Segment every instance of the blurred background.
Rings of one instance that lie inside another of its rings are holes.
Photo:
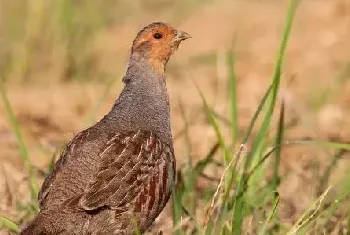
[[[8,97],[19,123],[33,168],[38,170],[37,178],[40,185],[50,165],[62,146],[81,130],[98,121],[111,107],[122,87],[121,78],[125,72],[132,40],[140,29],[154,21],[163,21],[191,34],[193,38],[183,43],[169,63],[167,70],[167,82],[171,100],[172,124],[178,168],[191,161],[203,159],[216,141],[217,137],[204,112],[201,98],[193,82],[197,83],[215,114],[224,136],[230,136],[228,63],[226,55],[230,49],[234,52],[237,81],[237,104],[239,133],[244,133],[263,95],[271,82],[276,58],[283,29],[288,1],[276,0],[136,0],[108,0],[94,1],[66,0],[48,1],[0,0],[0,75]],[[278,101],[285,100],[285,139],[310,138],[329,141],[348,142],[350,135],[350,8],[350,0],[307,0],[300,3],[295,19],[285,58]],[[278,214],[286,224],[291,224],[318,195],[317,188],[319,177],[334,159],[335,150],[304,146],[282,150],[280,169],[284,177],[279,188],[281,202]],[[18,145],[2,101],[0,107],[0,214],[20,223],[29,218],[21,206],[30,200],[26,167],[18,152]],[[349,156],[345,152],[337,161],[331,173],[330,181],[336,181],[348,174],[350,165]],[[222,170],[211,166],[206,174],[219,179]],[[166,231],[167,226],[166,211],[157,224]],[[198,182],[197,190],[205,190],[208,179]],[[271,131],[277,126],[277,117],[272,122]],[[219,152],[215,158],[222,159]]]

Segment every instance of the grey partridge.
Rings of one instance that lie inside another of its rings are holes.
[[[170,57],[182,41],[190,38],[189,34],[177,30],[168,24],[157,22],[149,25],[140,31],[133,42],[129,63],[126,74],[123,79],[125,86],[109,113],[93,126],[77,134],[66,146],[50,175],[44,181],[39,194],[40,211],[35,218],[20,234],[25,235],[82,234],[134,234],[137,230],[143,233],[153,222],[164,208],[170,197],[175,178],[175,161],[170,122],[170,114],[169,99],[166,87],[165,68]]]

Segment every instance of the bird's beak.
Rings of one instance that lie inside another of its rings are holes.
[[[176,34],[175,39],[175,41],[179,42],[187,39],[192,38],[191,35],[190,35],[187,33],[182,31],[178,31]]]

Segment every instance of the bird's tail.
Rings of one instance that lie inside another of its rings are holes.
[[[19,233],[19,235],[48,235],[67,234],[71,235],[72,234],[83,234],[84,225],[86,221],[86,219],[83,214],[79,213],[74,214],[66,213],[61,211],[53,210],[41,210],[34,220]]]
[[[48,211],[40,211],[33,221],[31,222],[23,228],[19,235],[51,235],[56,234],[51,231],[54,224],[52,223],[50,223],[52,218],[51,217],[49,213],[46,212]]]
[[[29,225],[25,226],[23,230],[18,234],[21,235],[39,235],[44,233],[41,230],[40,225],[38,225],[37,220],[37,219],[36,219],[32,221]]]
[[[35,234],[34,232],[35,228],[31,223],[30,225],[24,228],[19,234],[20,235],[31,235]]]

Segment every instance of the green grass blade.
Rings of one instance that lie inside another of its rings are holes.
[[[270,213],[270,214],[266,220],[265,221],[259,233],[259,235],[265,235],[269,224],[274,216],[275,216],[279,202],[280,197],[279,196],[277,192],[275,195],[275,197],[272,210]]]
[[[263,146],[265,145],[265,141],[275,107],[280,83],[282,62],[283,62],[288,40],[290,35],[291,30],[293,21],[297,6],[298,0],[291,0],[290,5],[287,12],[286,23],[281,42],[280,47],[275,65],[274,73],[272,81],[272,86],[271,91],[268,96],[267,103],[267,110],[264,117],[262,124],[258,131],[257,136],[253,142],[251,151],[246,158],[244,165],[244,171],[245,173],[249,168],[254,157],[258,161],[262,156]],[[240,234],[244,215],[244,206],[245,208],[243,197],[241,197],[236,200],[236,197],[234,200],[234,212],[232,218],[232,232],[235,234]],[[239,187],[236,192],[236,196],[240,194],[243,194],[246,189],[245,183],[246,179],[246,175],[244,172],[243,174],[239,183]],[[261,179],[263,172],[263,168],[261,168],[261,171],[256,173],[251,178],[252,183],[256,184],[261,181]],[[254,187],[250,187],[252,188],[251,195],[255,194],[254,193]]]
[[[312,145],[321,147],[325,148],[329,148],[343,150],[350,151],[350,145],[349,143],[335,142],[318,140],[310,139],[303,139],[299,140],[291,140],[283,142],[280,146],[274,146],[274,149],[279,148],[283,146],[289,146],[301,144],[306,145]]]
[[[184,151],[182,155],[187,156],[188,160],[186,164],[186,169],[183,173],[184,175],[183,179],[184,189],[183,201],[187,201],[186,205],[188,209],[189,208],[186,212],[190,211],[191,213],[195,213],[197,201],[197,190],[195,189],[197,177],[198,176],[197,171],[196,173],[193,166],[192,155],[192,148],[190,139],[189,126],[189,122],[187,118],[185,110],[181,100],[179,100],[179,108],[183,123],[184,129],[183,141]]]
[[[274,83],[272,83],[266,91],[259,104],[257,109],[254,114],[251,120],[247,129],[247,131],[243,138],[243,144],[246,144],[252,133],[252,131],[258,118],[261,113],[266,102],[271,92],[272,88],[274,85]]]
[[[23,140],[19,124],[16,118],[7,95],[1,78],[0,79],[0,94],[3,101],[4,107],[14,133],[19,147],[19,152],[22,159],[27,166],[28,167],[32,166],[31,165],[30,158],[29,160],[27,149]]]
[[[238,185],[237,188],[237,193],[236,193],[233,207],[232,224],[231,230],[232,234],[237,234],[235,235],[241,234],[242,230],[242,226],[241,226],[243,221],[244,215],[245,206],[244,199],[243,197],[237,197],[238,193],[241,193],[242,191],[242,195],[244,195],[245,187],[244,181],[240,180]]]
[[[202,99],[203,104],[208,117],[209,121],[213,128],[216,134],[220,147],[223,149],[224,153],[224,157],[226,169],[223,176],[224,178],[224,187],[225,195],[229,195],[229,193],[236,174],[235,170],[233,166],[233,161],[237,160],[238,159],[238,155],[236,155],[235,159],[231,159],[232,157],[225,144],[223,136],[215,119],[214,115],[205,98],[203,94],[200,90],[198,86],[195,84],[198,91]],[[221,207],[220,214],[217,218],[221,218],[221,214],[225,207]],[[213,200],[216,201],[215,196],[214,194]],[[214,229],[215,229],[215,225],[217,221],[216,221],[214,225]],[[220,191],[220,184],[218,190]]]
[[[236,193],[229,203],[233,204],[232,225],[232,229],[231,227],[232,232],[238,230],[236,229],[240,229],[240,226],[236,226],[241,224],[242,219],[243,203],[241,197],[244,193],[245,187],[245,182],[244,175],[243,175],[237,185]],[[260,102],[257,109],[254,114],[251,120],[247,129],[247,131],[243,138],[242,145],[245,145],[248,141],[252,133],[252,131],[259,116],[268,98],[273,86],[273,84],[271,84],[265,93]],[[226,199],[228,198],[228,195],[225,195],[223,204],[224,203],[226,203]],[[230,181],[229,187],[232,187],[233,181],[234,180]],[[241,154],[241,152],[237,153],[237,158],[239,158]],[[247,158],[250,156],[248,155],[245,157]],[[240,233],[238,231],[236,234]]]
[[[232,50],[229,50],[226,54],[227,59],[227,63],[229,82],[229,97],[230,103],[231,133],[232,145],[234,146],[235,145],[237,141],[238,131],[238,121],[237,100],[237,79],[235,71],[235,66],[234,55]]]
[[[140,229],[139,228],[136,217],[132,215],[131,218],[131,222],[133,226],[134,230],[134,234],[137,235],[141,235]]]
[[[286,23],[276,61],[275,66],[272,85],[272,89],[268,100],[267,109],[266,113],[261,126],[257,134],[257,136],[253,143],[252,148],[251,155],[255,155],[259,151],[263,145],[265,141],[264,140],[266,137],[270,124],[275,106],[276,105],[277,97],[278,92],[281,78],[281,70],[283,62],[288,41],[291,31],[293,21],[296,10],[299,0],[291,0],[289,8],[287,12]],[[250,166],[250,162],[246,162],[245,168],[246,170]]]
[[[21,131],[20,126],[16,118],[9,100],[6,93],[3,82],[2,83],[2,78],[0,78],[0,95],[2,99],[4,105],[5,111],[7,115],[14,133],[19,149],[19,154],[23,161],[26,167],[29,174],[29,184],[31,192],[32,199],[36,199],[37,197],[38,191],[38,187],[36,181],[36,175],[31,163],[26,146],[23,139]]]
[[[3,216],[0,216],[0,228],[4,227],[8,230],[12,232],[19,233],[19,228],[17,224],[11,220]]]
[[[317,194],[320,195],[321,195],[324,190],[326,190],[329,180],[331,174],[340,159],[348,152],[342,149],[336,153],[328,167],[326,169],[323,175],[321,176],[320,183],[317,190]]]
[[[236,160],[234,159],[230,159],[232,158],[230,153],[228,150],[224,141],[224,138],[221,132],[218,124],[216,121],[214,114],[212,110],[209,106],[203,94],[195,82],[195,85],[202,100],[203,105],[209,121],[214,130],[216,134],[219,145],[223,150],[224,152],[224,158],[226,169],[223,176],[224,178],[224,187],[226,194],[230,192],[231,191],[231,187],[229,186],[233,180],[235,176],[235,172],[233,167],[232,166],[232,161]],[[217,198],[214,194],[212,204],[214,205]],[[207,217],[210,216],[211,212],[213,208],[211,206],[208,213]],[[205,229],[206,234],[208,232],[211,226],[207,226]],[[221,186],[219,183],[218,190],[220,191]]]
[[[237,185],[236,193],[235,195],[230,202],[233,206],[232,223],[232,227],[231,229],[233,233],[238,232],[234,234],[239,234],[241,226],[240,225],[243,220],[243,202],[241,196],[244,194],[245,188],[246,183],[244,175],[242,175],[240,180]],[[250,137],[253,129],[258,118],[268,98],[273,86],[273,84],[268,88],[260,102],[258,107],[253,116],[251,120],[246,133],[244,137],[243,138],[243,145],[245,145]],[[225,195],[223,204],[224,203],[226,203],[227,198],[228,200],[228,195]],[[230,181],[229,187],[232,187],[233,181],[234,180]],[[241,152],[237,153],[237,158],[239,158],[241,154]],[[245,157],[247,158],[250,156],[248,155]],[[248,161],[250,160],[245,160]]]
[[[274,153],[279,149],[283,147],[293,146],[300,145],[318,145],[321,147],[331,148],[343,150],[349,150],[350,148],[350,144],[323,141],[313,140],[294,140],[290,141],[286,141],[272,148],[260,159],[256,165],[254,165],[250,171],[248,171],[247,177],[249,178],[263,163],[264,162]]]
[[[219,126],[218,123],[217,123],[213,112],[206,100],[204,95],[196,83],[194,83],[199,94],[202,100],[203,105],[208,119],[215,132],[218,142],[220,146],[224,151],[224,157],[225,163],[227,166],[230,162],[231,155],[227,149],[226,144],[225,146],[224,138],[221,131]]]
[[[196,175],[198,175],[202,173],[208,164],[212,162],[214,155],[217,151],[219,147],[219,144],[217,143],[213,145],[213,146],[210,150],[206,157],[204,159],[197,162],[193,169],[193,173]]]
[[[173,227],[176,228],[177,228],[174,232],[173,234],[177,235],[181,235],[182,233],[180,228],[179,227],[181,223],[181,220],[182,208],[180,192],[177,191],[179,190],[175,188],[175,185],[172,192],[172,209]]]
[[[322,141],[312,140],[294,140],[292,141],[286,141],[277,146],[275,146],[268,151],[258,162],[257,164],[253,166],[251,170],[248,172],[247,177],[249,177],[257,170],[260,166],[264,162],[274,153],[280,148],[284,147],[300,145],[315,145],[319,144],[320,147],[325,147],[343,150],[346,149],[343,147],[345,147],[349,148],[350,146],[346,144],[340,143]]]
[[[279,117],[278,128],[275,142],[275,146],[280,146],[283,140],[284,129],[285,109],[284,101],[282,101],[280,113]],[[275,154],[275,160],[273,164],[274,171],[273,182],[274,191],[277,191],[277,188],[279,184],[280,179],[279,174],[279,169],[281,153],[281,148],[277,148]]]
[[[338,149],[341,149],[349,151],[350,149],[350,144],[346,143],[336,142],[325,141],[311,140],[302,141],[302,142],[308,144],[317,145],[322,147]]]

